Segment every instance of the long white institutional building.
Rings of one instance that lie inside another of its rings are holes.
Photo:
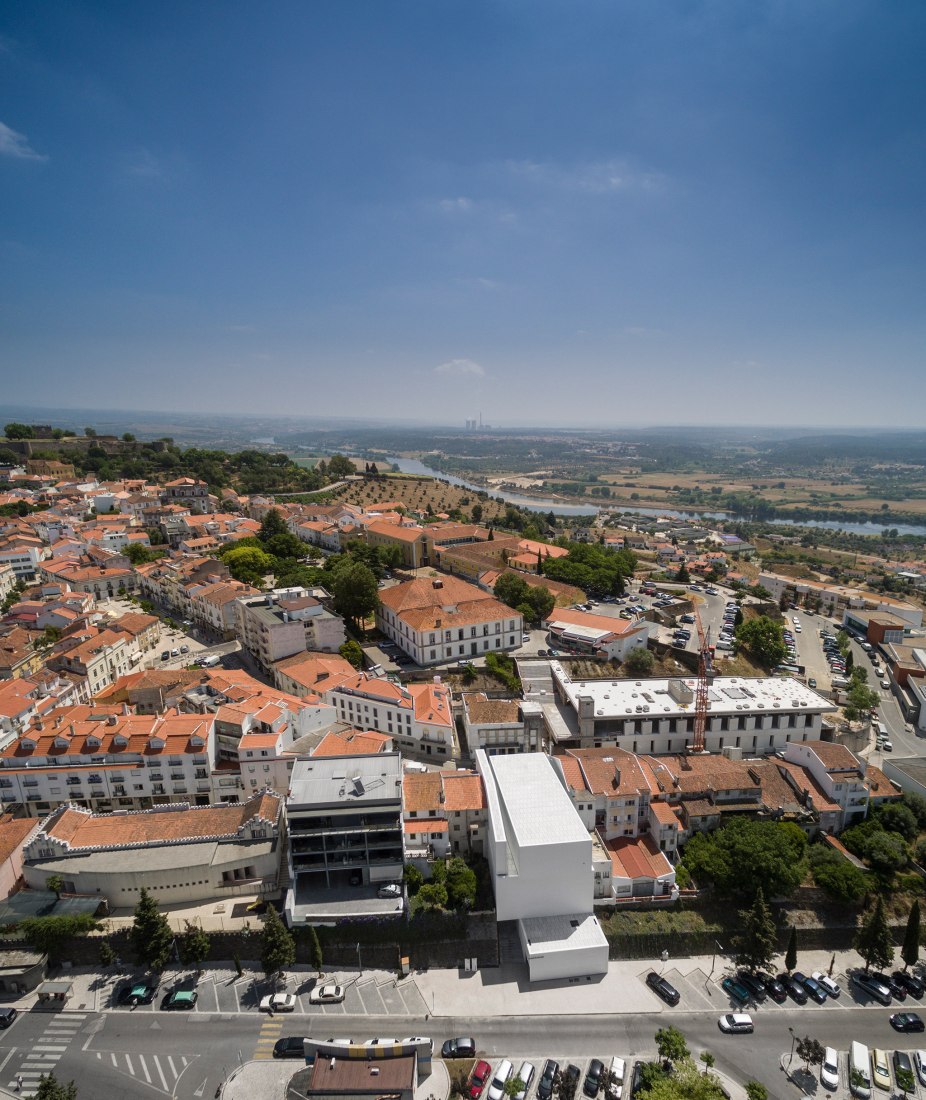
[[[555,692],[563,702],[576,712],[580,748],[614,744],[635,753],[654,754],[680,753],[690,746],[694,734],[696,678],[604,681],[574,681],[559,663],[551,664]],[[770,754],[782,750],[789,741],[820,740],[823,714],[836,710],[831,702],[794,678],[715,677],[709,687],[705,750],[716,754],[726,749],[738,749],[750,756]]]

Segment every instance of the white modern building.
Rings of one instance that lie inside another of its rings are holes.
[[[550,666],[556,695],[575,712],[579,747],[618,745],[633,753],[664,754],[683,752],[690,747],[694,735],[696,679],[604,680],[572,680],[567,669],[555,662]],[[791,741],[820,740],[824,714],[835,710],[834,704],[792,677],[715,677],[709,686],[705,750],[716,754],[734,748],[749,756],[759,756],[781,751]]]
[[[594,884],[592,840],[572,802],[558,761],[540,752],[494,757],[479,749],[475,760],[485,788],[488,816],[486,851],[492,874],[498,920],[515,921],[532,982],[536,981],[605,973],[608,965],[608,943],[593,912]]]
[[[651,625],[646,619],[630,620],[563,608],[554,608],[544,622],[544,626],[556,640],[566,648],[580,652],[597,654],[609,660],[623,662],[633,649],[646,647],[649,637]]]

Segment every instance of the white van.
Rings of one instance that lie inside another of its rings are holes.
[[[501,1061],[497,1066],[487,1093],[487,1100],[501,1100],[505,1092],[505,1087],[508,1081],[511,1076],[513,1067],[511,1062],[507,1059]]]
[[[208,655],[200,658],[198,662],[200,666],[204,668],[217,666],[220,661],[220,656],[214,655]]]
[[[847,678],[839,676],[834,676],[831,680],[831,684],[833,688],[844,688],[849,686],[849,681]]]
[[[623,1086],[626,1069],[625,1060],[615,1056],[610,1059],[608,1071],[605,1081],[605,1097],[609,1100],[622,1100],[623,1092]]]
[[[850,1044],[849,1057],[849,1068],[850,1090],[852,1095],[862,1100],[869,1100],[872,1094],[871,1083],[871,1074],[869,1049],[864,1044],[854,1041]]]

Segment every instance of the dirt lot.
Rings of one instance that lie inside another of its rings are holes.
[[[335,496],[343,502],[366,508],[385,502],[403,502],[409,511],[419,511],[426,513],[429,504],[434,514],[459,509],[469,520],[473,505],[480,504],[482,508],[482,522],[494,521],[505,515],[505,506],[491,500],[482,501],[471,491],[428,478],[419,478],[402,475],[387,475],[380,479],[353,483],[338,491]]]

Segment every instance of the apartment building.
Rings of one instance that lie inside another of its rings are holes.
[[[317,757],[294,762],[286,810],[289,833],[289,875],[292,886],[286,894],[285,915],[290,926],[310,922],[319,905],[342,895],[345,888],[356,887],[357,902],[386,912],[385,904],[376,907],[375,888],[380,884],[401,879],[405,860],[402,815],[402,765],[399,753],[378,753],[369,756]]]
[[[84,687],[80,694],[81,699],[86,702],[130,671],[134,663],[132,658],[138,654],[136,638],[127,631],[91,628],[81,634],[63,639],[55,648],[52,655],[46,662],[48,668],[57,672],[72,674],[83,679]]]
[[[545,748],[543,708],[536,702],[524,700],[488,698],[485,693],[462,693],[462,712],[468,752],[473,753],[478,749],[484,749],[489,756],[541,751]]]
[[[522,616],[481,589],[455,577],[446,576],[439,578],[422,578],[381,590],[376,625],[420,665],[425,666],[456,659],[484,656],[489,652],[504,652],[520,646],[523,627]]]
[[[242,645],[267,672],[272,674],[275,663],[285,658],[308,650],[336,652],[346,639],[343,620],[325,609],[321,602],[300,588],[296,594],[279,595],[274,593],[236,600],[235,608],[237,633]]]

